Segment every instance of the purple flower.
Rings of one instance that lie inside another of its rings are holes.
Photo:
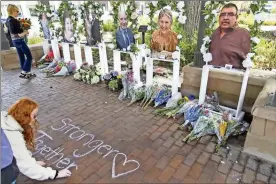
[[[109,74],[105,74],[103,77],[104,80],[109,80],[113,77]]]
[[[112,78],[113,77],[117,77],[118,76],[118,72],[116,71],[111,71]]]

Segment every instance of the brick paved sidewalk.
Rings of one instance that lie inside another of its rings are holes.
[[[216,138],[207,136],[198,141],[194,141],[186,145],[181,141],[189,132],[178,130],[178,125],[183,119],[174,120],[152,115],[153,107],[141,112],[137,103],[127,108],[127,101],[122,102],[117,99],[119,93],[113,93],[107,90],[104,85],[91,86],[80,82],[74,81],[71,77],[45,78],[39,73],[37,78],[29,82],[18,78],[18,71],[7,71],[2,74],[2,109],[6,110],[9,106],[21,97],[26,96],[30,97],[37,101],[40,105],[38,120],[41,124],[43,132],[39,132],[37,143],[38,150],[35,154],[36,158],[45,162],[55,168],[62,168],[69,167],[73,175],[69,178],[44,182],[33,181],[23,176],[19,176],[18,183],[253,183],[276,183],[276,166],[249,156],[241,153],[244,137],[231,139],[227,148],[222,148],[218,154],[213,154]],[[141,166],[133,172],[127,173],[139,167],[138,162]],[[115,171],[112,178],[112,165]]]

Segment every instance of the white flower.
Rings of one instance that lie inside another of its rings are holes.
[[[211,14],[212,13],[215,17],[218,15],[218,11],[216,10],[212,10]]]
[[[76,33],[75,32],[74,37],[77,37],[79,35]]]
[[[244,63],[242,63],[244,68],[252,68],[253,67],[253,63],[251,59],[252,54],[255,54],[253,53],[248,53],[247,58],[242,62]]]
[[[126,48],[123,48],[123,51],[126,51]]]
[[[135,34],[134,37],[136,39],[137,39],[141,36],[139,34]]]
[[[207,36],[203,38],[203,41],[206,43],[210,43],[211,41],[209,36]]]
[[[177,7],[180,12],[184,7],[185,5],[184,1],[180,1],[177,3]]]
[[[134,11],[131,15],[131,19],[133,19],[133,20],[137,18],[138,16],[139,15],[135,12]]]
[[[84,24],[84,20],[83,19],[79,19],[79,25],[83,25]]]
[[[207,1],[204,6],[206,7],[207,6],[211,4],[211,1]]]
[[[251,58],[256,54],[254,53],[249,53],[248,52],[247,57]]]
[[[75,38],[73,37],[69,40],[72,42],[76,41],[75,40]]]
[[[136,85],[135,83],[134,89],[137,89],[143,86],[143,84],[140,80]]]
[[[151,2],[154,7],[157,7],[158,1],[153,1]]]
[[[115,45],[113,44],[108,44],[108,47],[113,50],[115,47]]]
[[[168,5],[166,6],[162,9],[166,9],[171,10],[171,7]]]
[[[211,16],[209,15],[207,15],[203,18],[206,20]]]
[[[131,46],[130,44],[127,48],[127,51],[130,51],[131,50]]]
[[[210,53],[205,53],[207,54],[203,54],[203,59],[206,63],[212,61],[212,54]]]
[[[75,20],[75,16],[70,17],[73,19],[71,20]]]
[[[185,24],[187,17],[185,16],[180,15],[178,18],[178,20],[181,24]]]
[[[62,35],[61,37],[60,35],[58,38],[59,41],[63,39]]]
[[[151,31],[149,30],[151,30],[151,26],[149,25],[148,24],[147,30]]]
[[[48,16],[46,17],[51,17],[51,14],[49,13],[45,14]]]
[[[150,13],[150,9],[149,8],[145,8],[144,10],[144,14],[147,15]]]
[[[180,35],[177,35],[177,39],[182,39],[182,35],[178,34]]]
[[[149,49],[145,49],[145,55],[147,56],[151,54],[151,50]]]
[[[176,51],[172,53],[172,59],[176,60],[177,59],[179,58],[179,53],[180,52]]]
[[[134,7],[132,6],[131,5],[130,10],[134,10]]]
[[[252,1],[251,4],[256,4],[257,6],[258,2],[256,1]]]
[[[208,50],[205,46],[205,45],[204,43],[201,47],[200,51],[202,54],[206,54],[207,49]]]
[[[260,39],[256,37],[254,37],[250,39],[252,40],[252,41],[257,44],[260,42]]]
[[[262,18],[261,14],[256,14],[255,13],[254,18],[257,23],[261,23],[262,19],[263,21],[263,16]]]

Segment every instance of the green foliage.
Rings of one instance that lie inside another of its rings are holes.
[[[111,20],[109,20],[104,23],[103,24],[103,31],[106,32],[110,32],[115,31],[113,21]]]
[[[28,45],[32,45],[42,43],[43,39],[40,37],[30,37],[32,38],[28,38]]]
[[[113,12],[110,14],[113,16],[113,20],[114,30],[117,30],[118,29],[119,21],[118,15],[119,11],[119,6],[120,8],[121,1],[117,1],[113,0],[112,2],[111,0],[112,9],[113,7]]]
[[[256,52],[257,56],[254,57],[254,63],[256,68],[268,70],[275,69],[276,67],[276,54],[275,50],[276,46],[276,40],[266,40],[262,39],[260,43],[256,46]]]
[[[42,16],[42,13],[45,13],[46,16],[48,21],[48,25],[51,30],[55,29],[54,28],[53,22],[52,20],[53,16],[52,11],[49,5],[46,5],[39,2],[40,3],[36,4],[34,9],[31,10],[38,16],[38,19],[41,14]],[[42,31],[42,27],[40,25],[40,31]]]

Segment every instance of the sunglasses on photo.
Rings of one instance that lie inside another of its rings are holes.
[[[232,12],[228,12],[230,13],[220,13],[220,17],[231,17],[236,16],[236,14]]]

